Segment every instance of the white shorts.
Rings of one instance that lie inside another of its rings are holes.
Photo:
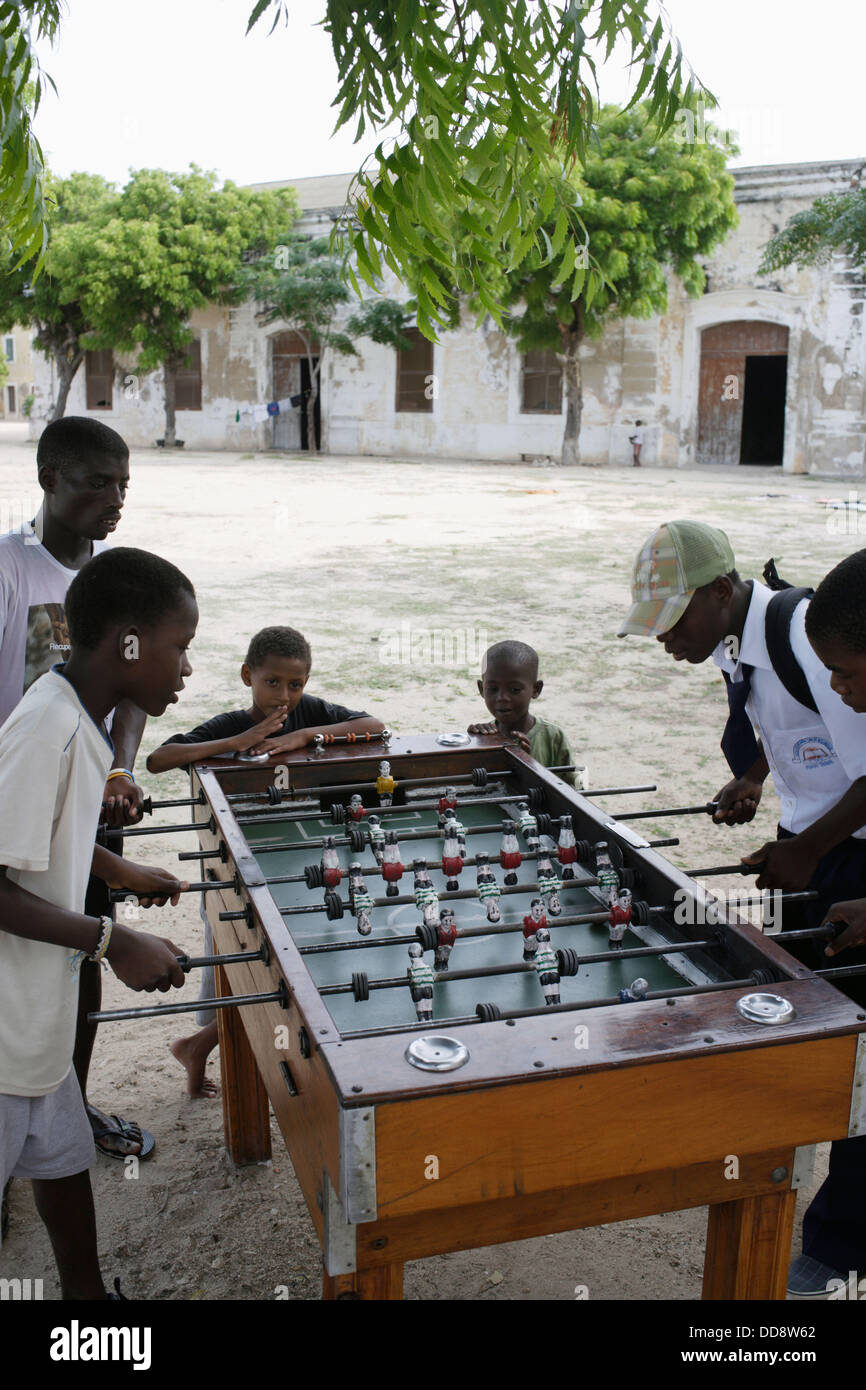
[[[95,1159],[95,1148],[91,1126],[85,1110],[75,1070],[71,1068],[69,1074],[57,1089],[45,1095],[34,1097],[0,1094],[0,1191],[10,1177],[34,1180],[51,1180],[72,1176],[90,1167]]]

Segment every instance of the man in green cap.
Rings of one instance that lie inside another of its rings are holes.
[[[739,576],[726,533],[698,521],[676,520],[659,527],[644,543],[634,563],[631,608],[617,635],[653,636],[675,660],[698,664],[712,656],[726,682],[730,712],[721,745],[734,777],[716,795],[716,823],[741,824],[753,819],[770,770],[781,802],[778,839],[741,858],[760,869],[756,887],[789,890],[813,889],[819,896],[799,913],[789,905],[782,929],[820,925],[833,902],[866,896],[866,716],[846,706],[831,688],[830,675],[810,645],[804,628],[810,593],[786,587],[780,592]],[[862,1198],[863,1162],[842,1143],[830,1174],[804,1221],[804,1254],[792,1265],[789,1292],[805,1296],[825,1295],[827,1281],[839,1272],[861,1267],[866,1244],[866,1210]],[[859,976],[844,984],[851,997],[866,1005],[866,981]],[[818,946],[807,943],[802,958],[814,968],[826,965]]]

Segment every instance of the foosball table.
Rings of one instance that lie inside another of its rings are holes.
[[[709,1209],[703,1296],[712,1299],[784,1298],[796,1198],[815,1143],[866,1133],[866,1013],[735,911],[707,912],[708,890],[669,862],[610,807],[618,787],[581,793],[511,744],[465,736],[406,737],[329,746],[268,762],[221,760],[192,769],[190,802],[201,848],[181,858],[197,860],[214,942],[226,1145],[238,1164],[268,1159],[272,1106],[322,1246],[325,1297],[400,1298],[406,1260],[706,1204]]]

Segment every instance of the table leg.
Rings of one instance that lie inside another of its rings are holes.
[[[233,1008],[217,1009],[221,1071],[221,1089],[226,1147],[235,1164],[245,1164],[269,1160],[271,1156],[270,1119],[268,1095],[263,1083],[238,1010]],[[217,965],[215,972],[217,998],[231,996],[231,990],[223,967]]]
[[[709,1206],[709,1212],[702,1298],[714,1300],[784,1300],[790,1259],[796,1196],[796,1191],[785,1190]]]
[[[323,1270],[323,1300],[364,1300],[368,1301],[401,1300],[403,1295],[403,1264],[391,1264],[358,1271],[352,1274],[330,1276]]]

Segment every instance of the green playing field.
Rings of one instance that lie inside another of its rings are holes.
[[[365,869],[377,867],[371,846],[356,854],[345,841],[345,827],[334,825],[328,815],[310,815],[301,819],[243,824],[244,834],[266,877],[303,874],[305,866],[320,863],[322,837],[334,835],[344,877],[338,889],[346,907],[344,918],[328,922],[323,906],[324,889],[308,889],[304,881],[271,884],[271,891],[279,909],[306,908],[283,916],[318,987],[350,984],[353,972],[365,971],[370,980],[407,978],[408,944],[393,944],[393,937],[412,937],[422,917],[414,902],[376,905],[371,912],[372,934],[361,938],[348,908],[347,867],[357,860]],[[502,932],[507,925],[521,927],[532,897],[536,895],[536,861],[528,860],[517,871],[519,884],[527,890],[499,898],[502,922],[483,935],[457,941],[448,965],[454,971],[522,962],[523,931]],[[442,978],[434,988],[434,1021],[472,1016],[479,1001],[496,1003],[502,1010],[543,1007],[545,998],[534,970],[525,973],[452,981]],[[614,996],[641,975],[653,990],[674,988],[703,977],[687,967],[685,977],[664,957],[648,957],[582,965],[577,976],[561,979],[561,998],[564,1003]],[[401,896],[413,894],[412,860],[425,858],[442,907],[450,901],[441,867],[442,841],[435,810],[404,806],[382,815],[383,828],[396,830],[405,872],[399,884]],[[341,1032],[414,1023],[417,1017],[408,987],[372,989],[368,1001],[356,1002],[351,991],[324,997],[336,1025]],[[491,800],[490,806],[458,806],[457,816],[468,832],[466,855],[487,851],[498,883],[502,885],[505,873],[499,864],[501,821],[514,809]],[[581,957],[608,950],[607,921],[559,926],[557,917],[547,913],[552,948],[572,947]],[[599,891],[579,884],[589,875],[577,865],[574,886],[566,881],[561,892],[562,917],[603,910]],[[458,930],[487,925],[485,909],[475,896],[452,901]],[[650,926],[625,933],[624,947],[655,944],[661,940]],[[364,879],[373,900],[385,897],[386,885],[378,870]],[[459,876],[459,889],[476,889],[476,867],[467,865]],[[317,954],[307,948],[344,943],[346,948]],[[495,830],[472,834],[474,828],[487,825]],[[267,846],[288,846],[264,853]],[[409,838],[408,832],[420,832],[419,838]]]

